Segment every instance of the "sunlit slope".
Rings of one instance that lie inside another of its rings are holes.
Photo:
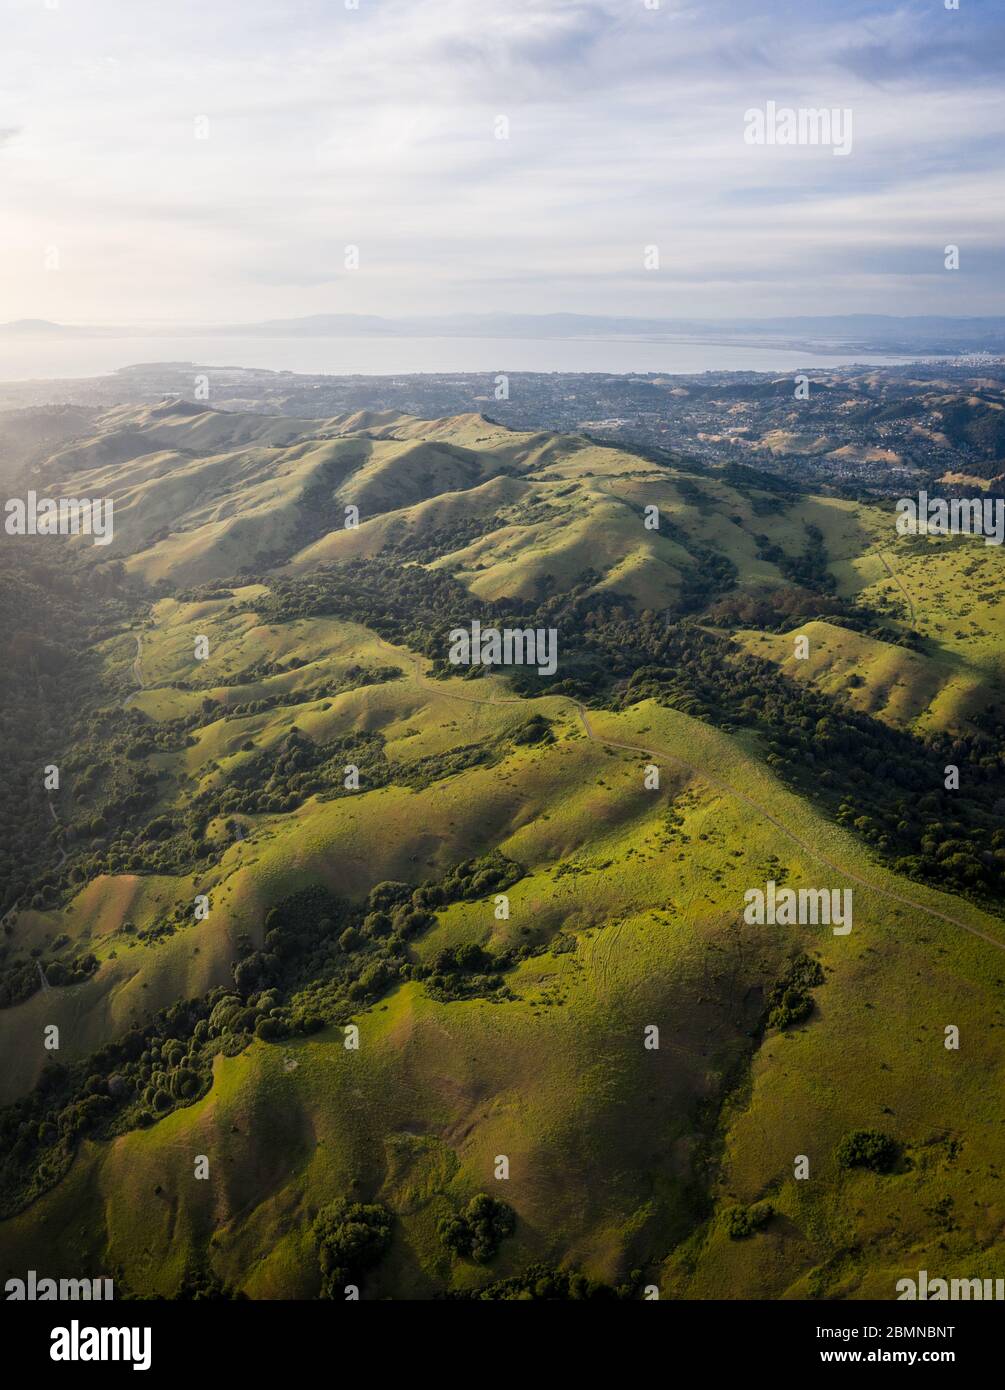
[[[911,629],[924,639],[919,651],[826,622],[807,622],[779,634],[740,629],[730,635],[751,654],[773,660],[791,679],[813,682],[829,695],[845,699],[857,709],[892,723],[927,731],[972,729],[990,707],[1000,704],[1005,668],[1005,564],[999,547],[986,547],[980,538],[901,539],[895,535],[860,553],[854,561],[831,566],[844,588],[867,605],[894,615],[893,625]],[[801,634],[809,639],[809,655],[797,657],[794,639]]]
[[[114,541],[93,549],[94,560],[126,559],[128,568],[150,582],[164,579],[183,584],[200,583],[288,557],[345,522],[346,507],[355,506],[363,519],[529,470],[565,447],[558,436],[513,433],[473,415],[426,422],[388,412],[376,419],[370,412],[313,421],[220,412],[177,401],[155,406],[117,408],[98,417],[96,432],[57,451],[37,472],[38,487],[65,496],[111,498],[115,507]]]
[[[511,919],[496,921],[490,899],[450,907],[418,952],[470,940],[499,947],[528,933],[545,949],[508,974],[513,1001],[439,1004],[408,984],[360,1017],[361,1051],[347,1051],[337,1030],[219,1060],[210,1096],[141,1132],[84,1149],[66,1182],[4,1228],[5,1252],[59,1271],[80,1260],[119,1269],[129,1287],[170,1293],[190,1255],[205,1246],[220,1275],[255,1296],[311,1295],[318,1285],[307,1227],[317,1206],[344,1192],[385,1202],[397,1216],[391,1254],[367,1285],[368,1295],[419,1296],[486,1277],[476,1267],[448,1262],[434,1228],[449,1204],[484,1189],[503,1196],[518,1211],[519,1228],[492,1266],[495,1276],[517,1270],[531,1258],[569,1259],[602,1278],[639,1266],[668,1293],[758,1297],[805,1290],[809,1281],[835,1278],[842,1293],[884,1295],[881,1271],[939,1267],[944,1224],[932,1210],[953,1198],[961,1248],[994,1236],[997,1200],[989,1171],[1000,1129],[994,1105],[1005,1065],[1002,1030],[986,1026],[1000,1014],[1001,948],[964,930],[999,931],[983,914],[868,865],[855,843],[719,735],[675,712],[644,705],[628,714],[595,716],[597,736],[652,749],[666,777],[662,794],[640,789],[645,755],[594,746],[599,765],[589,787],[582,766],[568,784],[583,787],[582,826],[561,817],[561,790],[546,812],[535,800],[533,767],[519,770],[533,813],[506,836],[493,824],[490,837],[533,871],[511,891]],[[812,1018],[788,1035],[769,1034],[755,1054],[753,1092],[740,1091],[717,1122],[723,1074],[756,1046],[749,1034],[763,989],[795,947],[817,954],[827,972]],[[853,886],[854,931],[839,939],[825,928],[739,927],[743,891],[771,876],[797,884]],[[884,1179],[835,1172],[832,1149],[847,1129],[880,1125],[906,1145],[916,1166]],[[767,1194],[785,1214],[749,1242],[731,1242],[721,1229],[722,1208]],[[714,1210],[704,1212],[694,1182],[721,1141],[727,1161]],[[457,790],[477,816],[487,795],[464,775]],[[945,1053],[941,1030],[956,1022],[970,1052]],[[584,756],[586,740],[567,739],[551,751],[556,760]],[[794,1155],[810,1155],[810,1182],[790,1182]],[[687,1257],[660,1267],[667,1249],[688,1237]],[[499,1153],[510,1158],[510,1179],[498,1185],[492,1174]],[[210,1158],[210,1181],[193,1177],[198,1154]],[[660,1049],[643,1048],[643,1029],[656,1023]],[[682,821],[668,829],[664,811],[671,800]],[[949,1139],[962,1146],[959,1158],[945,1161]],[[925,913],[959,916],[960,926]]]
[[[389,761],[404,772],[417,761],[481,743],[502,741],[498,759],[464,774],[441,778],[419,792],[397,784],[329,802],[311,798],[293,813],[238,816],[241,837],[221,821],[210,822],[206,838],[219,849],[219,861],[198,872],[152,878],[142,873],[104,874],[81,889],[64,910],[24,911],[19,916],[18,942],[25,951],[67,938],[66,956],[90,950],[102,964],[95,978],[72,989],[42,992],[0,1015],[0,1026],[25,1041],[0,1082],[6,1098],[31,1085],[45,1059],[40,1032],[45,1021],[65,1025],[60,1050],[72,1060],[154,1010],[229,980],[240,932],[259,940],[265,913],[278,898],[308,883],[324,881],[338,895],[360,900],[379,879],[417,880],[440,875],[466,856],[484,851],[540,818],[539,839],[556,854],[587,842],[603,818],[630,819],[641,811],[640,796],[610,803],[594,786],[603,754],[586,740],[570,702],[555,698],[526,702],[513,698],[505,680],[427,682],[417,679],[415,658],[355,624],[320,618],[263,627],[253,613],[236,610],[261,591],[249,585],[225,597],[188,604],[167,598],[154,606],[151,626],[139,633],[142,686],[124,701],[153,720],[198,718],[176,751],[151,754],[143,761],[160,772],[160,800],[150,813],[183,811],[195,796],[236,773],[251,755],[272,754],[295,726],[317,743],[379,732]],[[536,711],[553,720],[557,745],[507,752],[506,737]],[[109,684],[127,687],[134,641],[124,637],[108,644]],[[395,678],[376,685],[338,689],[351,671],[376,667],[399,672]],[[212,899],[210,919],[198,923],[191,916],[196,893]],[[279,671],[235,685],[234,674],[265,666]],[[210,643],[209,659],[193,662],[194,640],[202,634]],[[257,714],[231,713],[235,707],[262,700],[277,703]],[[144,936],[165,919],[176,926],[153,941]]]
[[[376,878],[421,879],[487,847],[491,834],[464,811],[464,794],[439,781],[420,794],[399,786],[368,794],[364,783],[358,801],[308,802],[292,815],[240,817],[246,838],[237,841],[224,825],[211,823],[207,837],[222,849],[219,861],[198,874],[152,877],[136,873],[103,876],[83,887],[63,911],[22,911],[18,923],[18,943],[25,952],[67,936],[69,955],[91,950],[103,964],[94,979],[70,989],[45,991],[0,1014],[0,1029],[24,1040],[0,1079],[0,1096],[8,1098],[31,1083],[46,1058],[41,1042],[43,1023],[71,1021],[60,1041],[65,1057],[82,1056],[140,1016],[229,979],[239,931],[260,938],[264,913],[278,897],[308,882],[325,880],[339,896],[363,897]],[[572,722],[564,701],[488,705],[449,695],[472,687],[459,681],[419,686],[411,655],[358,626],[324,618],[263,628],[252,614],[234,614],[234,599],[220,599],[196,604],[164,600],[154,608],[154,625],[141,634],[143,686],[128,701],[154,720],[185,717],[214,702],[176,753],[155,753],[144,761],[161,772],[161,798],[153,813],[185,808],[192,798],[248,758],[247,744],[266,754],[296,726],[317,742],[379,730],[389,759],[398,765],[504,734],[525,720],[536,707]],[[399,679],[287,704],[302,691],[338,686],[350,670],[377,665],[401,670]],[[128,681],[124,668],[135,647],[123,638],[108,647],[110,683]],[[261,663],[281,665],[285,670],[249,684],[215,686],[214,682]],[[193,646],[197,634],[208,636],[212,655],[196,673],[200,686],[192,691],[172,687],[194,675]],[[485,813],[494,828],[522,815],[518,792],[510,791],[503,806]],[[179,910],[189,925],[148,944],[141,935]],[[262,697],[280,702],[261,714],[231,717],[229,707]],[[191,920],[195,893],[209,894],[214,908],[205,923]],[[496,690],[507,695],[504,681],[480,682],[482,700]],[[234,592],[235,601],[255,594],[251,587]]]
[[[289,566],[296,572],[307,571],[323,564],[337,563],[359,557],[371,558],[386,552],[392,552],[404,542],[424,543],[458,523],[476,521],[490,523],[507,509],[519,509],[524,502],[533,502],[539,492],[534,484],[510,474],[503,474],[462,490],[449,490],[409,506],[397,505],[375,516],[362,515],[358,527],[333,529],[294,556]]]
[[[894,568],[895,578],[878,579],[875,588],[896,596],[907,606],[915,627],[933,644],[990,674],[1003,671],[1002,637],[1005,632],[1005,557],[1002,546],[987,546],[982,538],[961,537],[895,538],[885,551]],[[867,586],[862,595],[868,600],[874,589]]]
[[[129,567],[146,579],[194,583],[224,576],[299,549],[318,523],[318,507],[335,508],[350,478],[358,480],[345,499],[372,513],[401,500],[419,501],[455,485],[473,485],[505,466],[486,449],[469,448],[452,440],[478,436],[466,417],[449,425],[394,416],[395,434],[385,425],[370,434],[359,416],[310,421],[219,412],[176,401],[153,407],[120,407],[99,417],[97,433],[58,450],[38,472],[38,486],[67,496],[112,498],[115,509],[115,536],[111,545],[96,547],[95,559],[128,558]],[[417,423],[428,433],[416,439]]]
[[[741,631],[731,634],[734,640],[755,656],[773,660],[790,679],[812,682],[829,695],[849,702],[856,709],[897,726],[924,728],[964,727],[969,713],[982,709],[993,692],[984,677],[947,653],[918,652],[822,621],[810,621],[781,634]],[[806,657],[796,655],[796,638],[805,637],[809,645]]]
[[[156,406],[120,407],[99,416],[95,433],[62,448],[38,472],[38,486],[78,497],[111,497],[115,505],[115,536],[107,547],[78,542],[94,563],[117,558],[145,581],[190,586],[289,563],[298,572],[360,556],[385,556],[449,568],[481,598],[532,598],[561,591],[588,575],[599,589],[626,596],[644,609],[673,606],[706,575],[710,553],[734,567],[740,584],[769,589],[787,583],[770,548],[798,555],[818,532],[841,591],[852,596],[884,573],[858,563],[890,530],[889,515],[837,498],[800,497],[706,472],[699,475],[670,459],[659,465],[580,436],[509,430],[475,413],[429,421],[390,412],[360,412],[331,419],[305,420],[222,412],[175,401]]]

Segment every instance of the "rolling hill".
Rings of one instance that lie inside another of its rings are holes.
[[[733,470],[647,457],[577,436],[511,431],[478,414],[429,421],[382,411],[315,420],[221,412],[173,401],[100,412],[30,465],[24,482],[47,495],[115,498],[113,545],[41,537],[11,546],[2,694],[17,770],[0,815],[27,828],[7,863],[2,970],[0,1233],[5,1271],[108,1272],[125,1293],[185,1298],[198,1286],[260,1299],[319,1296],[324,1222],[389,1219],[381,1259],[344,1266],[368,1299],[531,1292],[542,1268],[582,1272],[597,1293],[680,1298],[892,1297],[896,1278],[923,1267],[974,1276],[1000,1269],[1005,1226],[999,1176],[1005,973],[1001,556],[977,542],[897,539],[891,510]],[[556,675],[450,666],[447,633],[472,621],[558,632]],[[746,893],[767,884],[853,892],[854,929],[746,921]],[[482,1192],[510,1213],[483,1246],[463,1243],[464,1212]],[[850,1135],[881,1135],[883,1161],[848,1159]],[[40,767],[59,765],[59,788],[41,790]],[[958,792],[943,785],[948,762],[961,770]]]

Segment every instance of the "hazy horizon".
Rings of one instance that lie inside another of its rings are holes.
[[[915,358],[876,350],[829,352],[802,347],[706,341],[698,338],[667,340],[514,338],[346,338],[168,337],[157,338],[129,337],[50,339],[0,339],[0,382],[96,377],[143,364],[153,366],[177,359],[211,372],[237,369],[291,372],[308,376],[389,376],[437,373],[458,374],[512,372],[690,375],[706,371],[755,371],[771,373],[830,369],[851,363],[897,366]]]

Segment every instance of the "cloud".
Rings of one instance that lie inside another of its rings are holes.
[[[634,0],[366,0],[353,12],[329,0],[287,5],[177,0],[151,43],[156,0],[95,0],[87,7],[23,7],[11,13],[0,65],[0,118],[7,244],[0,285],[10,316],[112,321],[145,318],[251,319],[335,310],[392,314],[487,309],[713,315],[851,310],[989,312],[1005,310],[993,252],[1000,241],[1004,114],[995,84],[1005,46],[994,7],[970,0],[956,13],[922,0],[898,4],[851,0],[737,6],[734,0],[664,0],[655,11]],[[743,112],[767,103],[851,108],[855,147],[846,160],[819,148],[755,148],[743,142]],[[960,245],[966,274],[929,276],[948,240]],[[660,245],[661,271],[642,271],[643,247]],[[44,249],[59,246],[61,271],[46,271]],[[360,247],[360,270],[344,269],[348,244]]]

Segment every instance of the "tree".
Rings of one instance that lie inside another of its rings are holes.
[[[317,1243],[322,1274],[322,1298],[334,1298],[348,1282],[356,1282],[361,1274],[378,1262],[390,1240],[392,1219],[391,1213],[382,1205],[354,1203],[339,1199],[319,1210],[312,1226],[312,1232]]]

